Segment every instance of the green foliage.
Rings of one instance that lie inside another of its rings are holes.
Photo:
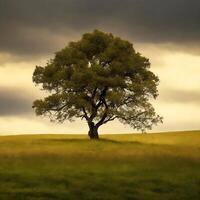
[[[44,90],[48,91],[51,95],[41,100],[36,100],[33,105],[37,115],[48,115],[54,120],[62,122],[67,119],[72,120],[77,117],[84,118],[87,120],[89,127],[98,127],[112,120],[117,119],[126,124],[130,124],[133,128],[141,130],[151,129],[152,125],[162,121],[162,118],[156,114],[154,109],[149,101],[156,98],[158,94],[157,88],[159,80],[150,70],[150,61],[134,50],[132,44],[126,41],[112,35],[95,30],[94,32],[84,34],[80,41],[70,43],[63,49],[55,54],[55,57],[47,63],[44,67],[37,65],[33,75],[33,80],[36,84],[40,84]]]

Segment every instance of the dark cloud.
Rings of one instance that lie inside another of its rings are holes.
[[[0,0],[0,25],[1,29],[0,36],[0,51],[15,54],[20,54],[24,55],[29,54],[33,55],[38,54],[44,54],[55,51],[62,46],[71,38],[77,39],[84,31],[90,31],[96,28],[119,34],[123,37],[131,38],[135,42],[166,43],[176,43],[184,46],[200,44],[200,28],[199,24],[200,14],[200,0],[169,0],[165,1],[157,0],[106,0],[97,1],[91,0],[22,0],[15,1],[11,0]]]
[[[196,104],[200,105],[200,91],[181,90],[171,89],[166,89],[162,91],[164,92],[160,94],[159,99],[162,101],[170,103],[184,103]]]
[[[29,93],[19,89],[4,88],[0,88],[0,117],[5,116],[13,116],[26,115],[33,112],[31,107],[32,105],[32,100]]]

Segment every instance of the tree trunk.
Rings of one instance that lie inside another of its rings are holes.
[[[91,140],[92,139],[99,139],[98,131],[98,127],[97,127],[92,124],[92,125],[89,126],[89,130],[88,134]]]

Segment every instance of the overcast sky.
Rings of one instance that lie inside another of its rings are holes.
[[[159,76],[160,80],[159,92],[160,94],[157,100],[153,103],[158,113],[164,117],[164,123],[154,128],[153,131],[188,130],[200,129],[200,21],[200,0],[169,0],[165,1],[157,0],[101,0],[101,1],[89,0],[0,0],[0,134],[51,133],[87,133],[87,128],[86,123],[78,120],[74,123],[54,124],[50,123],[49,120],[41,117],[35,117],[34,113],[31,107],[33,101],[41,96],[42,92],[32,84],[32,75],[35,65],[40,65],[45,64],[47,60],[53,57],[55,52],[66,46],[69,41],[75,41],[79,39],[83,33],[92,31],[98,29],[107,32],[111,32],[116,35],[133,43],[135,49],[151,60],[151,70]],[[121,125],[116,121],[107,125],[100,130],[101,133],[105,133],[136,132],[129,127]]]

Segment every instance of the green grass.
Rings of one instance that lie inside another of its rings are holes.
[[[79,135],[38,135],[16,136],[4,136],[0,137],[0,200],[44,200],[48,199],[77,200],[134,200],[200,200],[200,131],[189,132],[135,135],[136,134],[116,135],[102,135],[100,141],[90,141],[87,136]]]

